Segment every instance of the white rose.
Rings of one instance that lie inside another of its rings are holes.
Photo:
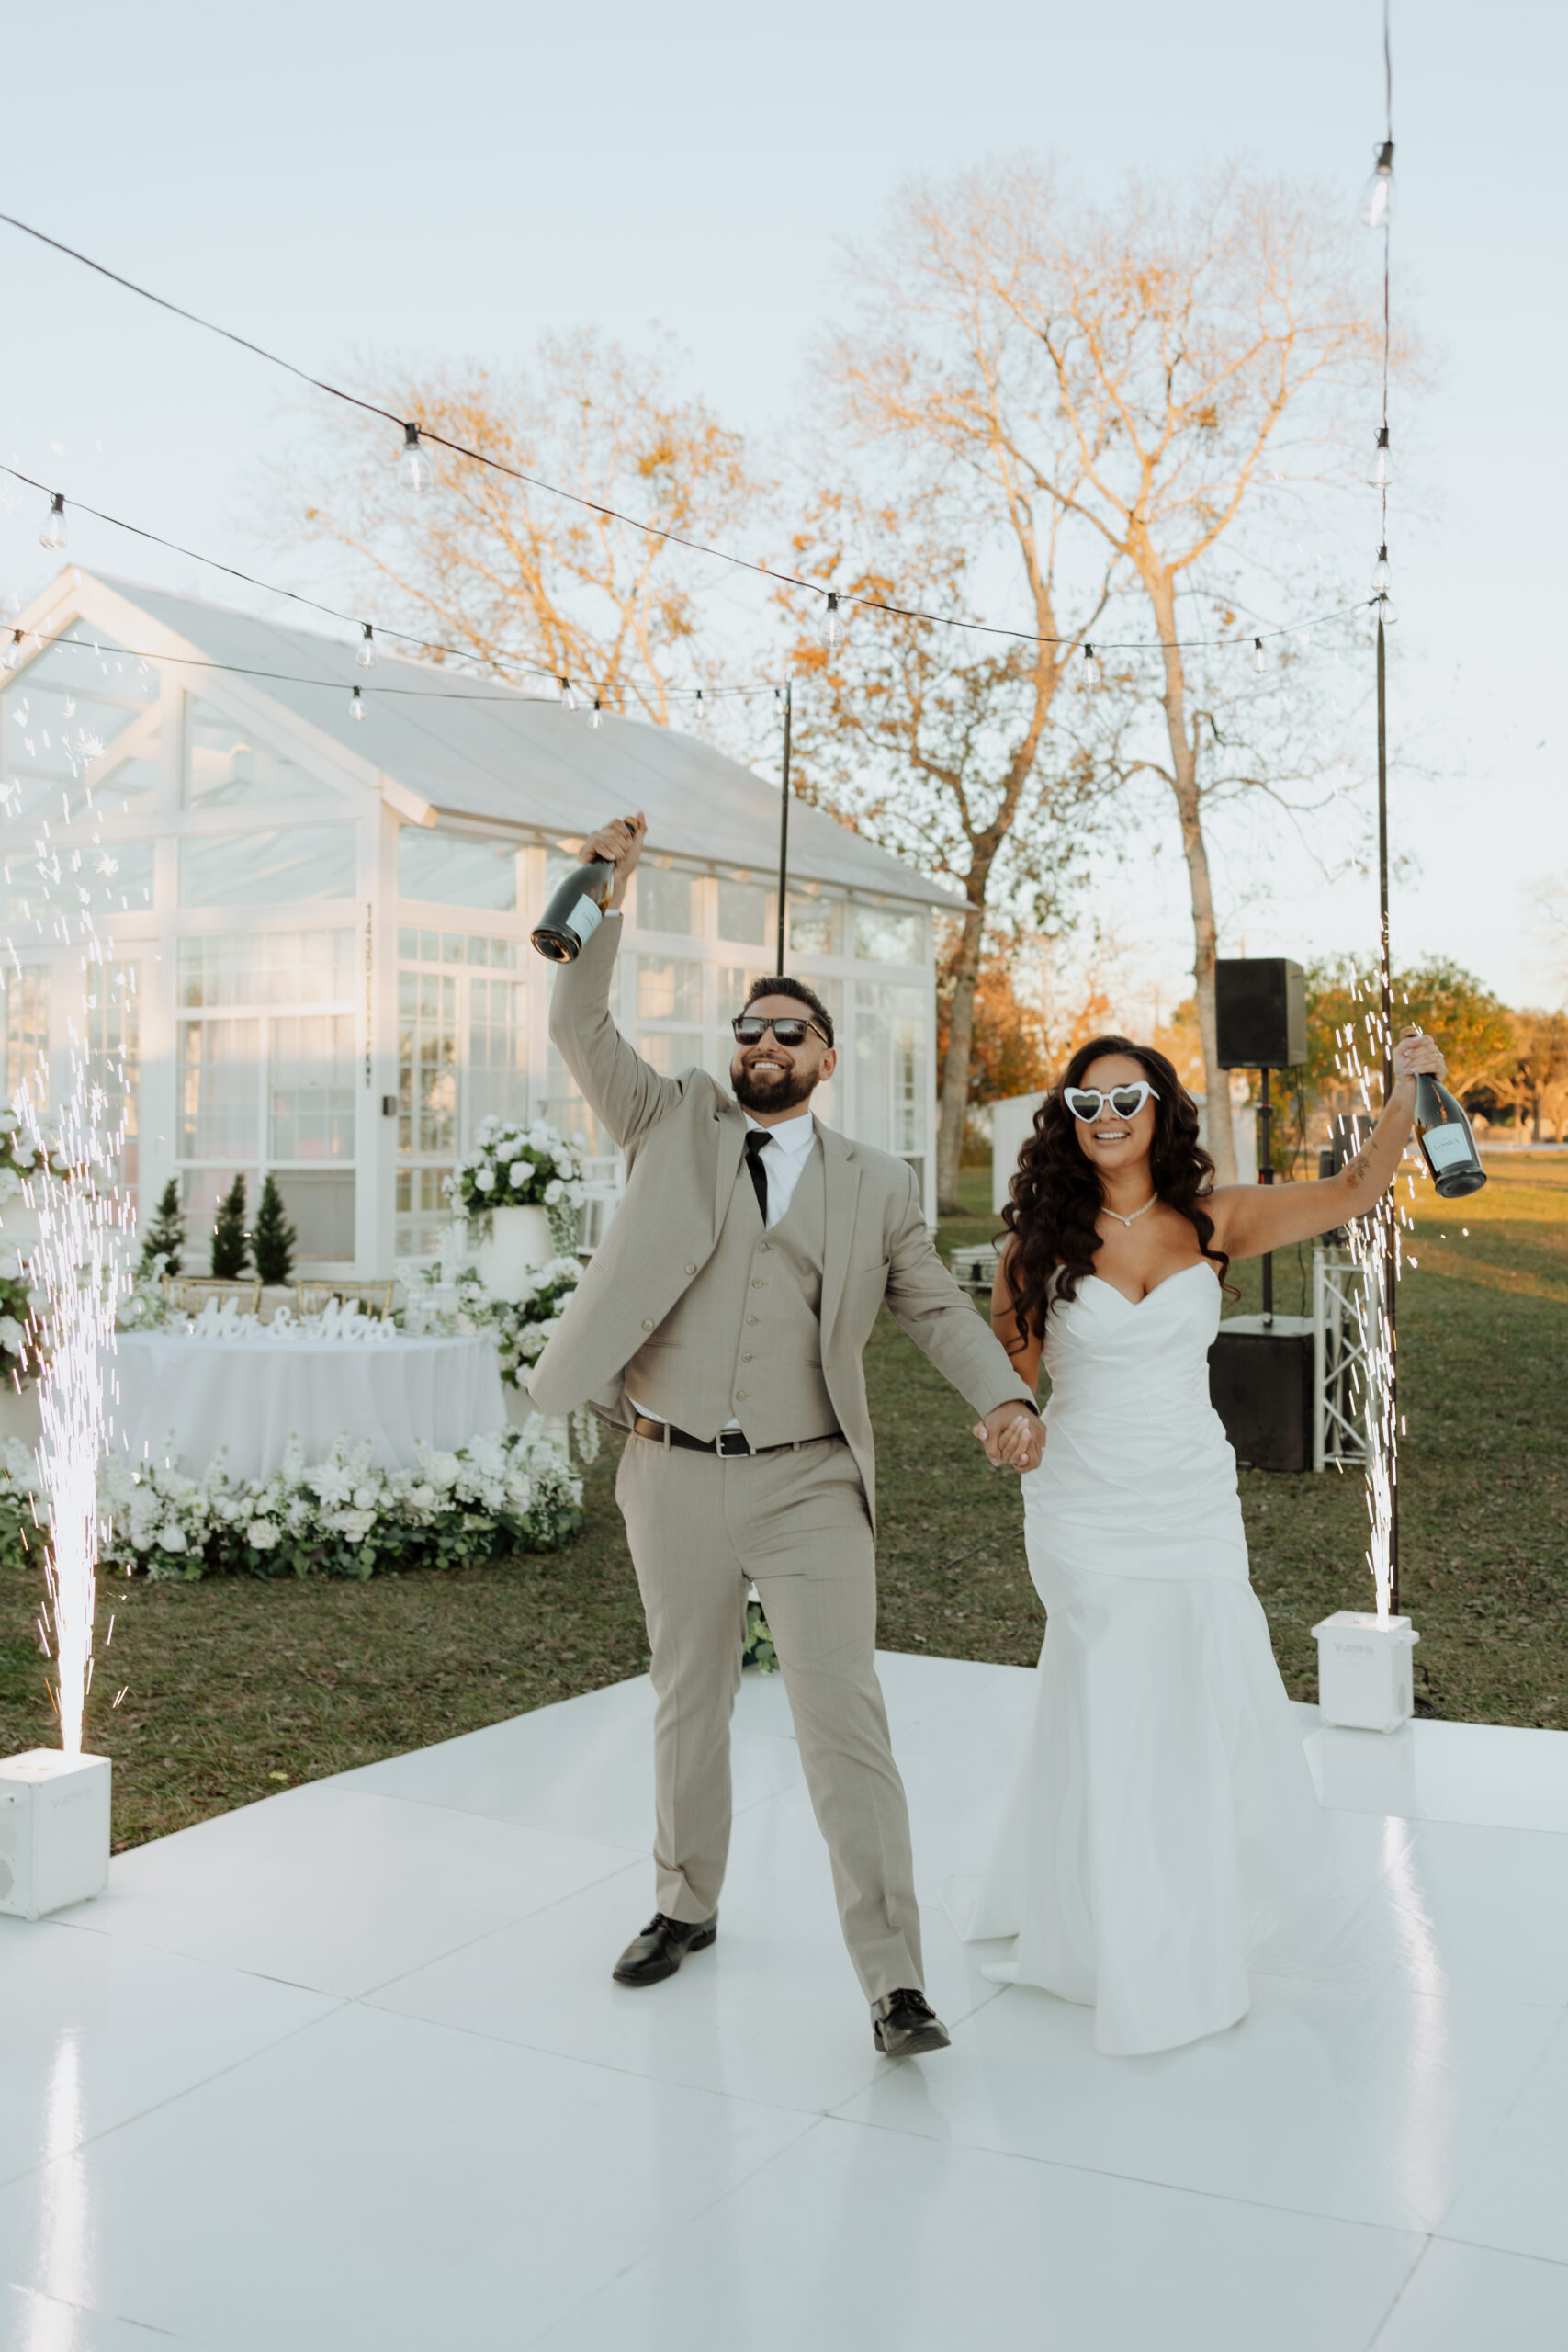
[[[14,1318],[8,1316],[0,1316],[0,1351],[10,1354],[20,1354],[25,1342],[25,1332],[22,1326]]]
[[[482,1167],[476,1171],[474,1179],[476,1189],[488,1193],[495,1188],[496,1177],[492,1169]]]
[[[353,1542],[361,1541],[374,1524],[375,1513],[369,1510],[357,1510],[338,1513],[335,1522],[336,1527]]]
[[[269,1521],[260,1520],[251,1522],[246,1531],[246,1540],[254,1548],[267,1549],[273,1547],[279,1540],[280,1532],[276,1525]]]
[[[410,1502],[418,1509],[428,1510],[435,1505],[437,1498],[434,1488],[427,1483],[421,1483],[412,1489],[409,1498]]]
[[[158,1531],[157,1542],[160,1548],[170,1553],[180,1553],[188,1549],[186,1535],[178,1526],[171,1522],[166,1524]]]
[[[545,1188],[543,1195],[544,1204],[547,1206],[555,1205],[561,1201],[565,1188],[560,1179],[556,1177]]]
[[[513,1188],[521,1189],[526,1184],[533,1172],[532,1163],[525,1160],[517,1160],[513,1162],[508,1171],[509,1180]]]
[[[0,1167],[0,1204],[18,1197],[25,1190],[22,1180],[13,1167]]]

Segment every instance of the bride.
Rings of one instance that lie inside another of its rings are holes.
[[[1326,1869],[1324,1823],[1249,1574],[1233,1453],[1209,1399],[1208,1365],[1228,1263],[1325,1233],[1370,1209],[1392,1181],[1412,1126],[1416,1073],[1445,1071],[1433,1040],[1411,1034],[1394,1047],[1395,1087],[1373,1134],[1344,1172],[1324,1182],[1211,1189],[1213,1162],[1198,1142],[1198,1111],[1165,1056],[1112,1035],[1081,1046],[1039,1112],[1012,1184],[992,1306],[993,1326],[1032,1385],[1043,1361],[1051,1379],[1044,1459],[1022,1479],[1029,1568],[1049,1615],[1031,1729],[967,1938],[1017,1937],[1014,1958],[984,1973],[1094,2007],[1096,2046],[1116,2055],[1167,2050],[1232,2026],[1248,2010],[1247,1954],[1320,1901]]]

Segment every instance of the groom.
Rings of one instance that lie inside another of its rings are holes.
[[[527,1384],[538,1409],[557,1415],[588,1402],[629,1432],[616,1487],[649,1627],[655,1713],[657,1914],[614,1969],[621,1984],[651,1985],[714,1941],[730,1830],[729,1724],[739,1679],[748,1581],[755,1581],[781,1664],[811,1801],[830,1854],[842,1931],[872,2011],[875,2048],[893,2057],[947,2046],[948,2034],[925,2000],[907,1808],[874,1668],[874,1456],[861,1356],[882,1302],[983,1419],[990,1459],[1034,1467],[1043,1441],[1032,1396],[933,1250],[910,1168],[816,1123],[808,1100],[836,1067],[832,1018],[809,987],[784,977],[755,981],[736,1031],[729,1094],[700,1069],[660,1076],[615,1029],[607,1002],[625,894],[647,830],[642,817],[604,826],[580,852],[615,863],[605,919],[554,982],[549,1033],[588,1102],[625,1150],[628,1180],[623,1202]]]

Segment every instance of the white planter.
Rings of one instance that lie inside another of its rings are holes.
[[[69,1757],[57,1750],[35,1749],[0,1762],[0,1913],[33,1919],[99,1893],[107,1883],[109,1860],[111,1768],[109,1758],[86,1755]]]
[[[19,1196],[6,1204],[0,1211],[0,1249],[28,1252],[38,1243],[40,1234],[40,1211],[36,1207],[30,1206]]]
[[[492,1228],[489,1237],[480,1243],[475,1257],[478,1271],[488,1290],[497,1297],[515,1304],[528,1287],[528,1274],[556,1255],[547,1212],[541,1207],[501,1206],[489,1213]]]
[[[1413,1648],[1419,1636],[1405,1615],[1381,1620],[1375,1614],[1341,1611],[1312,1628],[1319,1648],[1319,1709],[1325,1724],[1386,1733],[1397,1730],[1414,1715]]]

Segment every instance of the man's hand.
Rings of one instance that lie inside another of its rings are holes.
[[[637,864],[647,831],[647,819],[641,812],[633,818],[614,820],[583,841],[579,851],[580,861],[589,864],[597,858],[613,862],[616,870],[606,904],[608,910],[618,910],[624,901],[629,879]]]
[[[1021,1402],[1011,1399],[998,1407],[974,1427],[973,1435],[981,1442],[993,1467],[1011,1466],[1022,1473],[1035,1469],[1043,1458],[1045,1441],[1044,1426],[1037,1414]]]

